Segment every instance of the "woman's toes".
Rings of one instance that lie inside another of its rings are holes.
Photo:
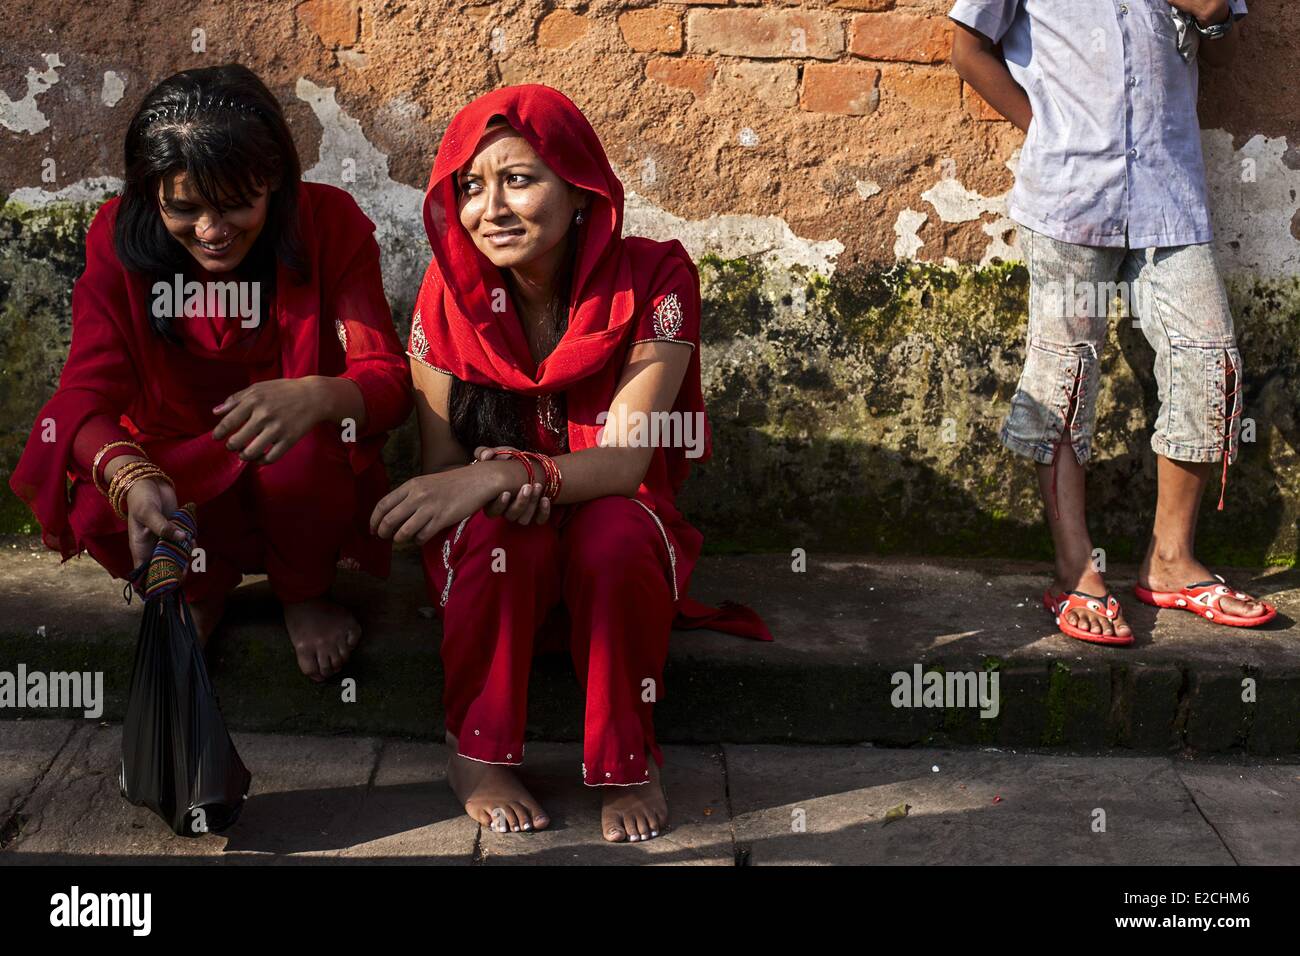
[[[518,821],[520,831],[527,832],[533,830],[533,819],[531,809],[526,804],[518,803],[511,806]]]
[[[525,828],[536,830],[543,829],[549,821],[545,813],[540,806],[526,804],[525,808],[527,815],[524,821],[530,825]]]
[[[300,671],[311,680],[318,682],[324,679],[318,657],[314,652],[305,649],[298,650],[296,655]]]
[[[337,663],[332,653],[327,648],[322,648],[317,651],[318,671],[321,680],[325,680],[337,672],[338,668]]]
[[[623,817],[615,816],[608,820],[604,829],[604,835],[606,840],[612,842],[622,842],[628,839],[628,832],[624,825]]]

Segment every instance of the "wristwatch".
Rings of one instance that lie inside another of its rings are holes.
[[[1225,21],[1205,27],[1201,26],[1195,17],[1188,15],[1186,18],[1202,37],[1208,39],[1220,39],[1227,35],[1231,30],[1236,18],[1229,4],[1228,15]]]

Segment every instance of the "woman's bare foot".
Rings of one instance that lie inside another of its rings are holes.
[[[459,755],[456,737],[448,731],[445,739],[452,752],[447,765],[448,782],[470,817],[497,832],[519,832],[545,829],[550,823],[549,817],[508,766],[484,763]]]
[[[1139,568],[1137,581],[1140,585],[1154,591],[1179,591],[1187,585],[1215,580],[1214,573],[1192,556],[1180,556],[1163,558],[1150,549]],[[1240,600],[1224,595],[1219,601],[1219,606],[1228,614],[1243,617],[1255,617],[1268,612],[1261,602],[1253,600]]]
[[[226,595],[197,600],[187,601],[195,626],[199,645],[203,649],[219,624],[224,612],[226,601]]]
[[[638,842],[656,837],[666,828],[668,820],[668,805],[661,786],[659,768],[653,759],[648,759],[650,778],[647,783],[633,786],[606,786],[603,797],[601,817],[602,833],[606,840],[612,842]]]
[[[1116,617],[1112,619],[1086,608],[1074,608],[1066,613],[1065,620],[1080,629],[1089,631],[1095,635],[1130,637],[1133,632],[1124,620],[1122,609],[1118,612]],[[1101,598],[1107,593],[1106,585],[1100,573],[1090,568],[1081,575],[1070,580],[1063,576],[1058,569],[1053,593],[1058,594],[1062,592],[1078,591]]]
[[[361,637],[360,625],[349,610],[322,596],[295,603],[283,604],[284,620],[302,672],[315,682],[322,682],[338,672],[358,645]]]

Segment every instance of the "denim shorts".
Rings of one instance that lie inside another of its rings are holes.
[[[1026,363],[999,438],[1010,450],[1044,464],[1052,463],[1058,441],[1068,440],[1080,464],[1090,457],[1103,348],[1111,303],[1117,295],[1125,297],[1128,314],[1137,320],[1153,349],[1160,408],[1150,445],[1156,454],[1188,463],[1220,461],[1226,449],[1230,462],[1236,459],[1240,434],[1242,365],[1225,291],[1209,244],[1140,249],[1094,247],[1059,241],[1020,226],[1020,242],[1030,273],[1029,314]]]

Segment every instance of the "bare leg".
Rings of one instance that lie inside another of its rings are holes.
[[[653,759],[647,759],[650,779],[646,783],[633,786],[606,786],[602,804],[602,835],[609,842],[639,842],[658,836],[666,827],[668,819],[668,805],[661,786],[659,768]]]
[[[1079,463],[1070,445],[1063,440],[1056,446],[1056,498],[1058,515],[1053,515],[1052,498],[1052,466],[1038,464],[1037,475],[1055,548],[1056,590],[1066,592],[1075,590],[1101,597],[1107,592],[1103,577],[1093,564],[1092,554],[1093,548],[1086,521],[1085,470]],[[1131,636],[1132,631],[1124,621],[1122,612],[1113,620],[1086,609],[1072,609],[1065,617],[1069,623],[1097,635]]]
[[[1158,502],[1151,541],[1138,573],[1138,582],[1155,591],[1177,591],[1186,585],[1212,580],[1214,574],[1194,557],[1194,542],[1200,504],[1208,479],[1217,466],[1213,463],[1180,462],[1158,455]],[[1267,613],[1259,602],[1223,597],[1220,603],[1224,611],[1237,616],[1252,617]]]
[[[511,767],[474,761],[457,753],[458,743],[454,734],[447,732],[446,741],[451,750],[447,771],[449,784],[471,818],[499,832],[515,832],[546,829],[550,821],[544,810],[521,783]]]

